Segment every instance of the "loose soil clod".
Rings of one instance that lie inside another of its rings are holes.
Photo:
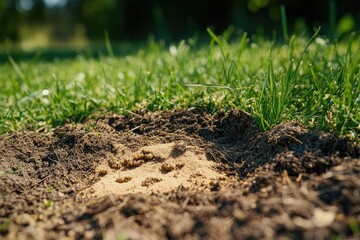
[[[125,183],[130,181],[131,179],[132,181],[132,177],[127,177],[129,176],[125,177],[124,177],[116,179],[116,182],[119,183]]]
[[[360,148],[348,139],[340,139],[330,134],[307,129],[294,122],[282,124],[266,132],[260,132],[249,115],[240,111],[211,115],[201,112],[183,110],[170,112],[139,112],[135,115],[123,116],[110,115],[78,125],[66,125],[49,134],[26,131],[0,136],[0,239],[115,239],[121,235],[131,239],[164,239],[203,238],[226,239],[250,238],[267,239],[292,238],[300,239],[359,238],[357,230],[360,225]],[[101,192],[97,189],[100,185],[107,191]]]
[[[160,178],[156,178],[150,177],[148,178],[147,178],[143,181],[141,185],[147,187],[155,183],[157,183],[163,180]]]

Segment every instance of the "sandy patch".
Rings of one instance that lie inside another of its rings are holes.
[[[184,187],[190,190],[206,190],[210,191],[220,181],[227,179],[226,175],[216,170],[216,163],[207,159],[204,152],[197,148],[192,146],[173,143],[161,144],[143,147],[138,152],[132,152],[124,146],[119,146],[120,154],[108,161],[99,165],[96,170],[96,174],[100,175],[101,179],[89,188],[83,192],[98,197],[110,194],[147,193],[147,194],[168,192],[176,189],[180,187]]]

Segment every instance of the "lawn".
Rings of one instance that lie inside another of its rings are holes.
[[[82,55],[68,59],[57,59],[44,61],[37,55],[27,60],[15,59],[8,52],[8,61],[0,65],[0,133],[25,129],[51,128],[70,122],[81,122],[86,118],[109,112],[126,114],[131,111],[142,109],[154,110],[195,108],[213,112],[223,109],[240,109],[252,114],[262,129],[266,130],[279,123],[294,120],[313,128],[334,132],[339,135],[347,135],[356,138],[360,130],[360,90],[359,77],[360,51],[359,36],[355,34],[332,43],[318,31],[312,36],[294,36],[287,42],[282,43],[270,41],[258,36],[249,37],[245,34],[238,36],[230,29],[218,37],[209,30],[209,44],[201,44],[194,38],[171,45],[151,40],[134,54],[114,56],[110,41],[106,42],[107,51],[100,53],[100,57],[92,58]]]

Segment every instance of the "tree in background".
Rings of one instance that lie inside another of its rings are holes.
[[[289,29],[294,32],[301,32],[313,27],[321,25],[324,30],[333,28],[333,33],[337,32],[337,36],[355,29],[360,26],[360,1],[342,0],[320,0],[305,4],[299,0],[225,0],[221,1],[209,0],[125,0],[0,0],[0,42],[9,39],[15,41],[19,40],[21,29],[32,28],[48,28],[53,39],[60,41],[66,41],[72,38],[81,25],[90,41],[104,38],[104,31],[107,30],[112,40],[137,40],[147,38],[149,34],[154,34],[155,38],[170,40],[177,40],[191,36],[199,32],[204,32],[207,27],[212,27],[218,32],[225,30],[230,24],[251,34],[260,33],[271,36],[274,30],[281,31],[280,16],[280,5],[284,5],[286,9]],[[31,35],[34,31],[29,31]]]

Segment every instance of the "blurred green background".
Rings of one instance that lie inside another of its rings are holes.
[[[80,46],[103,40],[107,31],[112,42],[123,41],[137,42],[146,40],[150,36],[158,40],[162,39],[169,42],[196,36],[200,39],[206,35],[206,28],[211,27],[215,32],[220,33],[232,25],[239,34],[243,32],[280,39],[282,35],[280,5],[285,6],[289,33],[301,34],[311,32],[314,27],[322,26],[322,34],[326,34],[331,39],[340,38],[352,31],[359,30],[360,22],[360,0],[316,0],[312,1],[290,0],[196,0],[67,0],[0,0],[0,46],[16,46],[23,50],[48,47],[61,44],[76,46]]]

